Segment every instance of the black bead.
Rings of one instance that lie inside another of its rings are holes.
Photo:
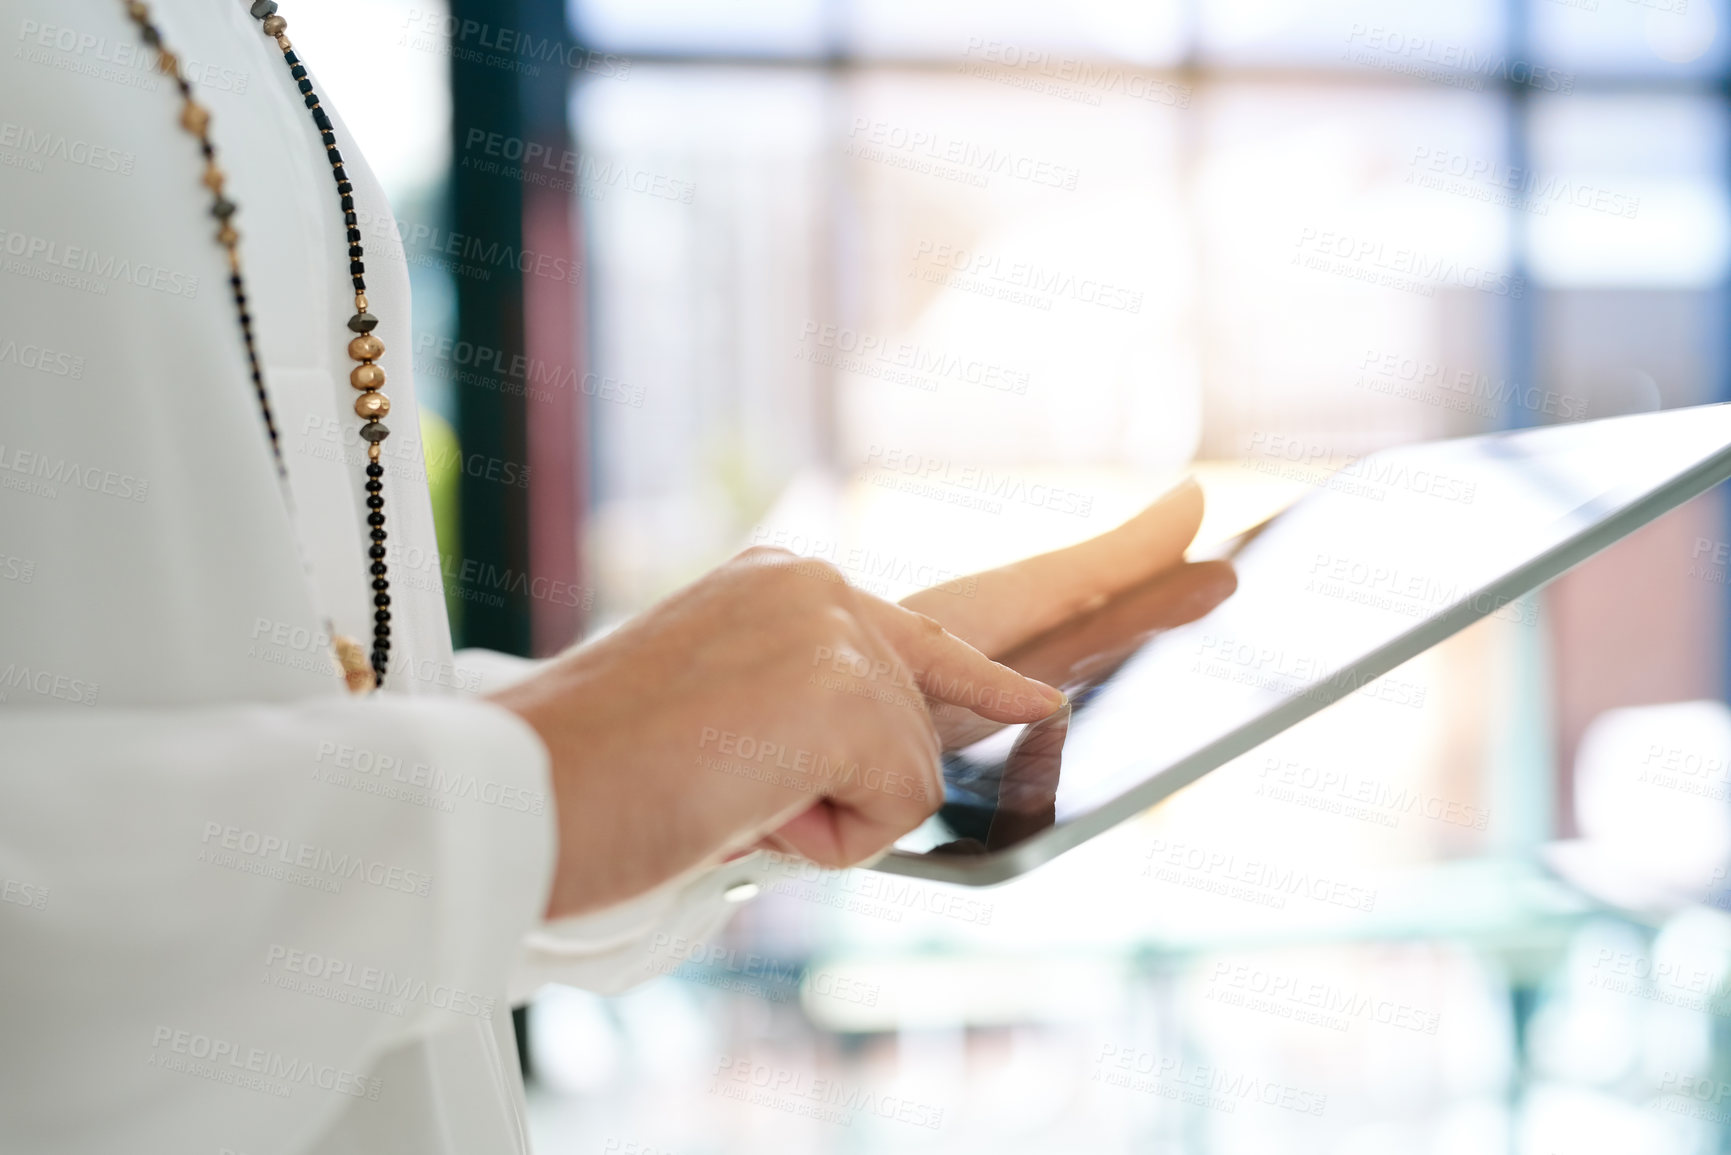
[[[161,38],[159,30],[153,25],[149,24],[144,24],[141,30],[142,37],[149,46],[159,48],[161,44]]]
[[[338,180],[338,188],[339,194],[346,195],[352,193],[353,189],[352,183],[346,180]]]
[[[345,194],[341,196],[341,207],[346,211],[353,211],[355,207],[352,195]]]
[[[349,319],[348,326],[352,331],[359,333],[366,333],[371,331],[378,325],[378,319],[369,312],[359,312]]]
[[[232,217],[238,209],[237,205],[226,198],[218,198],[211,209],[212,215],[225,221]]]
[[[190,82],[183,77],[177,77],[175,83],[182,96],[190,99],[193,91]]]
[[[382,593],[375,594],[374,601],[375,605],[381,607],[389,606],[391,602],[390,596],[386,593]]]
[[[388,648],[388,642],[391,632],[388,626],[379,626],[375,628],[375,638],[380,640],[380,644]]]
[[[349,255],[353,258],[361,258],[364,254],[363,247],[359,244],[352,244],[349,249]]]
[[[285,52],[284,57],[285,61],[293,67],[300,64],[297,54],[292,50]]]
[[[386,666],[386,654],[375,652],[372,656],[372,664],[376,677],[376,686],[383,686],[383,676]]]
[[[376,526],[381,526],[385,524],[385,516],[381,513],[375,511],[369,514],[367,520],[369,525]]]
[[[305,106],[310,110],[317,112],[318,100],[316,93],[307,95],[304,98]]]
[[[214,147],[207,138],[200,140],[200,145],[201,153],[207,161],[214,161],[215,157]]]
[[[242,310],[239,315],[240,317],[240,322],[243,327],[250,327],[252,320],[249,312]]]
[[[340,162],[334,166],[333,171],[335,179],[339,182],[347,181],[347,175]]]
[[[382,476],[384,471],[382,465],[376,462],[369,462],[365,469],[366,475],[372,478],[377,478]]]
[[[385,609],[379,609],[375,611],[375,621],[380,624],[387,623],[391,620],[391,614],[389,610]]]
[[[386,531],[381,528],[375,528],[371,530],[369,535],[374,542],[381,542],[385,540],[387,536]]]
[[[373,580],[372,587],[378,591],[386,591],[389,587],[389,581],[382,577],[377,577]]]
[[[250,7],[249,11],[254,18],[262,20],[276,13],[278,8],[276,0],[254,0]]]
[[[352,211],[345,212],[345,223],[349,228],[357,227],[358,221],[356,213]]]
[[[352,276],[359,276],[363,274],[365,270],[364,261],[358,260],[351,260],[350,269]]]
[[[367,492],[372,493],[379,493],[382,489],[382,483],[376,479],[371,479],[366,482],[364,487]]]
[[[376,493],[372,493],[366,500],[366,505],[373,510],[382,509],[384,505],[384,499]]]
[[[332,131],[333,127],[328,114],[320,107],[315,107],[312,111],[314,121],[322,131]]]
[[[299,91],[304,94],[310,94],[313,90],[313,86],[309,80],[304,78],[304,69],[303,71],[303,77],[299,79],[298,83]]]
[[[305,68],[297,63],[291,65],[291,76],[297,80],[301,80],[307,77],[307,73]]]
[[[342,165],[343,159],[339,149],[333,148],[327,149],[328,159],[333,163],[333,172]]]
[[[359,275],[354,275],[352,280],[356,293],[365,293],[366,287],[363,277]]]
[[[387,552],[384,546],[375,544],[369,548],[368,552],[369,556],[377,559],[381,559],[385,557]]]
[[[362,237],[359,228],[350,227],[348,230],[348,240],[352,243],[357,243],[361,241]]]
[[[330,150],[334,148],[335,144],[335,138],[334,133],[328,132],[322,134],[321,139],[323,144]]]
[[[372,563],[370,567],[370,572],[378,576],[384,575],[387,571],[387,567],[384,562],[381,561]]]

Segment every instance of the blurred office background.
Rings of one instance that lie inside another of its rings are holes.
[[[392,195],[416,290],[414,359],[440,511],[442,570],[460,639],[539,654],[621,619],[755,540],[830,558],[866,589],[889,596],[1107,529],[1190,470],[1202,477],[1219,538],[1365,452],[1404,442],[1723,400],[1728,392],[1728,10],[1723,0],[977,0],[935,5],[886,0],[584,0],[490,4],[349,0],[295,17],[308,51]],[[526,1017],[533,1133],[546,1153],[1234,1152],[1706,1153],[1731,1149],[1731,723],[1724,710],[1728,515],[1711,493],[1396,673],[1424,691],[1422,710],[1355,697],[1194,787],[1147,817],[1015,883],[983,892],[789,867],[714,944],[658,943],[647,985],[617,999],[549,988]],[[1253,860],[1313,874],[1338,901],[1211,891],[1209,862]],[[1065,500],[995,500],[982,475]]]

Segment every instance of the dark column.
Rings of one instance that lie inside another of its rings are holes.
[[[532,470],[529,488],[530,646],[536,656],[555,653],[578,638],[590,598],[582,580],[581,529],[587,502],[587,404],[595,389],[587,383],[586,270],[580,232],[582,198],[578,194],[581,172],[567,114],[572,87],[585,72],[609,67],[568,36],[562,0],[519,0],[519,42],[536,60],[525,65],[520,85],[526,178],[521,191],[522,229],[525,251],[523,287],[529,363],[526,369],[527,451]]]
[[[480,575],[473,591],[501,596],[465,598],[458,643],[526,655],[530,650],[529,600],[487,579],[493,575],[523,573],[529,564],[528,489],[496,481],[508,463],[514,474],[528,465],[525,399],[502,388],[481,389],[464,382],[456,391],[456,429],[464,465],[459,484],[459,546],[448,548],[447,582],[462,580],[461,573]],[[451,70],[453,163],[451,185],[451,241],[467,249],[518,252],[522,245],[521,185],[475,164],[485,156],[470,146],[472,128],[515,135],[522,119],[517,71],[496,65],[468,30],[515,27],[518,2],[489,3],[478,0],[453,0],[450,10],[459,31],[452,38]],[[457,340],[485,353],[495,364],[508,365],[525,351],[522,275],[515,261],[457,259],[462,263],[456,281]]]

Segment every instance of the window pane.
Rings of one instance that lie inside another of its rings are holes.
[[[811,310],[827,231],[816,215],[822,189],[821,144],[827,104],[825,80],[812,70],[638,66],[627,83],[598,79],[579,88],[572,114],[582,155],[577,201],[586,221],[590,307],[595,511],[591,522],[603,611],[627,596],[633,607],[731,552],[751,520],[817,451],[817,366],[789,355]]]
[[[1706,97],[1647,94],[1543,99],[1534,103],[1532,119],[1532,162],[1528,172],[1506,174],[1531,202],[1531,267],[1541,283],[1560,285],[1707,287],[1724,277],[1731,235],[1727,212],[1723,153],[1726,127],[1723,105]]]
[[[1019,66],[1062,81],[1085,61],[1115,60],[1155,65],[1176,63],[1185,48],[1183,5],[1176,0],[1084,0],[1058,5],[1038,0],[961,0],[936,6],[923,0],[859,0],[846,6],[848,45],[858,55],[880,58],[960,57]]]
[[[1581,74],[1642,75],[1672,77],[1706,77],[1722,71],[1726,57],[1724,28],[1726,0],[1527,0],[1533,51],[1540,58],[1560,68]]]
[[[1488,96],[1416,86],[1381,92],[1371,101],[1357,85],[1232,84],[1209,89],[1202,102],[1205,146],[1194,196],[1205,241],[1206,356],[1209,403],[1208,456],[1242,456],[1275,429],[1333,457],[1355,455],[1392,442],[1469,431],[1488,414],[1434,389],[1431,376],[1412,367],[1442,365],[1484,374],[1496,368],[1483,341],[1485,321],[1516,288],[1510,277],[1506,212],[1474,188],[1433,181],[1433,168],[1459,157],[1489,164],[1504,153],[1504,124],[1497,101]]]
[[[801,57],[820,57],[826,52],[825,0],[737,0],[724,5],[698,0],[568,0],[573,27],[588,46],[599,51],[704,56],[751,55]]]
[[[1503,30],[1499,0],[1452,0],[1448,3],[1430,3],[1425,0],[1207,0],[1198,6],[1200,49],[1208,60],[1222,62],[1361,68],[1371,72],[1400,75],[1476,76],[1495,66],[1496,50]]]

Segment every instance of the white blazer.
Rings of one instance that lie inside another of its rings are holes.
[[[366,274],[393,405],[385,457],[394,647],[385,693],[357,701],[331,673],[323,622],[366,642],[371,618],[362,465],[346,347],[352,303],[340,206],[317,133],[279,51],[239,0],[151,0],[156,21],[195,77],[238,211],[247,287],[291,482],[292,512],[278,484],[250,381],[195,143],[178,126],[178,94],[151,66],[119,0],[0,0],[0,668],[0,1150],[48,1153],[475,1155],[528,1150],[507,1007],[550,979],[611,991],[648,977],[647,938],[655,931],[705,937],[726,914],[721,892],[761,871],[757,858],[691,874],[619,908],[540,926],[556,850],[546,751],[515,715],[474,698],[525,668],[499,655],[453,655],[435,561],[419,575],[410,560],[437,557],[411,372],[408,276],[388,204],[340,120],[336,130],[367,230]]]

